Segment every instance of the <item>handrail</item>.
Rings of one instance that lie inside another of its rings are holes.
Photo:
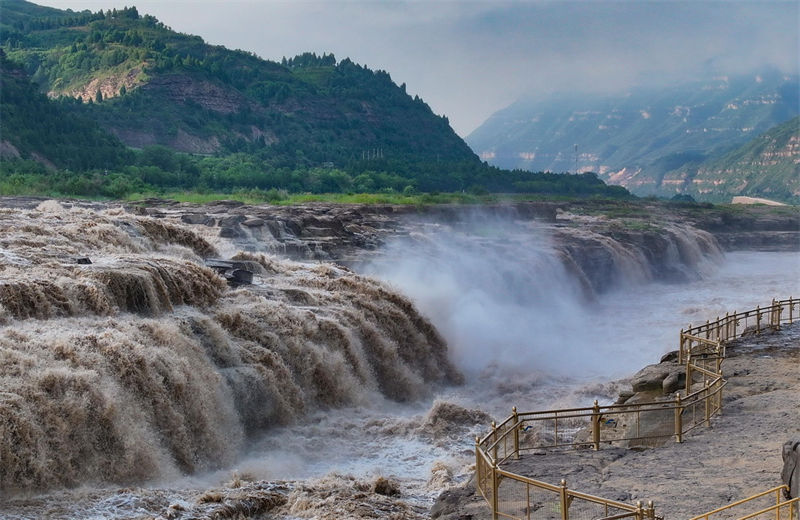
[[[800,506],[800,497],[797,497],[790,500],[780,503],[774,505],[743,517],[741,517],[737,520],[747,520],[778,509],[777,519],[780,520],[780,509],[788,506],[789,516],[789,520],[793,520],[794,518],[795,507]]]
[[[524,516],[500,510],[501,487],[507,488],[506,482],[514,482],[525,487],[527,497],[514,499],[526,502],[524,518],[531,519],[531,491],[548,493],[553,509],[559,511],[562,520],[569,520],[569,509],[575,500],[603,506],[605,513],[594,517],[612,520],[633,517],[637,520],[656,519],[652,501],[644,508],[639,501],[636,506],[570,490],[563,478],[559,486],[514,473],[499,466],[513,457],[519,458],[521,452],[546,448],[592,446],[597,451],[603,443],[673,437],[680,443],[684,434],[703,424],[709,425],[711,416],[722,412],[722,391],[727,383],[722,374],[721,363],[725,356],[725,344],[752,331],[758,334],[767,329],[778,330],[782,323],[793,323],[800,315],[800,300],[791,298],[785,300],[773,300],[770,306],[731,314],[681,331],[678,353],[679,363],[686,365],[686,388],[683,394],[677,392],[674,399],[631,404],[600,405],[595,399],[594,406],[541,411],[519,412],[513,406],[512,414],[499,424],[492,422],[492,430],[483,437],[476,437],[476,486],[491,508],[493,520],[503,517],[522,520]],[[668,432],[641,433],[641,414],[671,414],[674,418],[674,428]],[[530,423],[552,423],[551,442],[537,443],[528,438],[527,430]],[[709,515],[772,493],[774,489],[692,519],[708,519]],[[691,392],[695,373],[702,376],[703,387]],[[760,514],[797,501],[793,499],[764,510]],[[592,437],[576,438],[576,432],[589,432]],[[623,431],[617,428],[618,423],[626,420],[632,424],[623,424]],[[635,433],[628,435],[625,430],[635,427]],[[610,508],[622,511],[609,516]],[[751,317],[755,317],[755,324],[747,325]],[[568,439],[560,443],[559,435]]]
[[[775,492],[776,498],[776,503],[768,507],[744,516],[735,515],[740,520],[744,520],[758,516],[783,507],[788,507],[790,520],[794,517],[794,509],[793,504],[800,503],[800,497],[782,501],[782,491],[789,491],[788,486],[782,485],[766,491],[758,493],[748,498],[737,501],[692,518],[691,520],[709,520],[712,515],[740,506],[769,495]]]
[[[782,485],[757,494],[745,499],[740,500],[715,509],[704,514],[692,518],[689,520],[699,520],[704,518],[706,519],[711,515],[733,508],[745,503],[762,497],[772,493],[778,493],[784,490],[788,490],[788,486]]]

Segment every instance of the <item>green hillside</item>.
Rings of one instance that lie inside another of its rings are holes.
[[[666,195],[682,193],[717,201],[729,201],[731,196],[741,195],[767,198],[796,204],[800,203],[800,117],[796,117],[771,129],[740,147],[721,156],[693,165],[687,165],[665,175],[662,186],[662,193]]]
[[[2,123],[0,139],[3,143],[2,154],[5,158],[39,159],[43,162],[74,170],[116,167],[130,159],[130,154],[118,140],[101,129],[98,124],[90,119],[72,114],[61,105],[51,102],[45,95],[41,94],[19,65],[7,59],[4,52],[0,48],[0,119]]]
[[[82,12],[69,17],[62,12],[50,13],[21,0],[6,0],[2,3],[4,26],[0,38],[10,58],[20,62],[50,97],[67,96],[93,102],[90,115],[132,147],[158,143],[180,151],[202,153],[246,151],[273,144],[278,152],[295,154],[299,149],[309,164],[333,161],[339,163],[364,156],[403,157],[413,154],[417,159],[476,160],[473,153],[451,129],[446,118],[435,116],[423,101],[411,98],[385,72],[368,70],[346,59],[337,63],[333,56],[304,55],[283,65],[261,59],[249,53],[208,45],[199,37],[175,33],[151,16],[140,17],[136,8],[94,14]],[[25,13],[37,14],[26,19]]]
[[[55,119],[74,120],[83,128],[89,121],[105,131],[104,140],[60,126],[58,139],[84,151],[82,162],[54,147],[39,131],[36,112],[29,105],[10,98],[6,109],[19,115],[13,124],[3,124],[3,150],[0,172],[6,179],[0,193],[9,193],[8,174],[21,174],[30,164],[19,165],[23,158],[37,162],[35,177],[13,185],[61,186],[52,170],[71,170],[65,175],[81,177],[72,184],[83,188],[74,194],[108,195],[107,185],[113,178],[115,195],[151,189],[216,191],[251,190],[284,190],[292,192],[341,192],[524,191],[576,195],[626,196],[625,190],[607,187],[593,175],[558,177],[521,171],[503,171],[483,163],[451,128],[446,117],[435,115],[423,100],[411,96],[384,71],[373,71],[350,60],[308,53],[276,63],[249,53],[206,44],[200,37],[177,33],[150,15],[141,16],[135,7],[118,10],[73,12],[41,7],[22,0],[0,0],[0,47],[50,99]],[[130,148],[111,158],[92,150],[98,146],[119,149],[118,139]],[[37,102],[44,108],[46,100],[40,96]]]

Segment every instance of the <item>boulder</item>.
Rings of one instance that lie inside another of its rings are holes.
[[[264,222],[269,231],[276,240],[281,240],[281,241],[286,239],[286,234],[284,225],[282,222],[274,220],[269,220]]]
[[[180,216],[181,221],[188,224],[197,225],[204,225],[208,226],[214,224],[214,218],[202,213],[187,213]]]
[[[786,441],[783,445],[782,450],[783,468],[781,474],[782,482],[789,487],[789,498],[794,498],[800,496],[800,437],[796,437]]]
[[[243,237],[244,234],[239,226],[232,226],[228,227],[222,226],[218,235],[223,238],[236,238]]]
[[[634,392],[630,391],[623,391],[621,392],[620,392],[618,397],[614,404],[623,404],[626,402],[635,395]]]
[[[218,223],[219,227],[232,227],[242,223],[248,219],[244,216],[240,215],[230,215],[220,219]]]
[[[662,382],[662,393],[665,395],[673,394],[686,385],[686,375],[685,371],[676,371],[670,373]]]
[[[631,380],[631,384],[633,392],[644,392],[656,390],[660,390],[665,394],[673,392],[680,387],[681,382],[685,382],[685,370],[684,366],[673,362],[664,362],[657,364],[647,366],[634,375]]]
[[[677,362],[678,358],[678,350],[673,350],[663,355],[660,360],[660,363],[669,362]]]
[[[243,221],[241,225],[248,227],[260,227],[265,225],[265,221],[264,220],[259,218],[253,217],[254,218],[249,218]]]

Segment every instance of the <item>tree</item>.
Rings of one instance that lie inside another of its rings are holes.
[[[95,100],[97,103],[101,103],[103,100],[103,98],[101,90],[98,88],[96,92],[95,99]]]

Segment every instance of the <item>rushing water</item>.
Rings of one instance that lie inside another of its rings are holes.
[[[697,257],[680,268],[697,275],[692,283],[656,283],[638,255],[622,250],[620,263],[628,271],[616,288],[589,299],[559,259],[547,228],[483,225],[473,230],[427,232],[386,247],[384,259],[363,269],[407,296],[448,341],[450,363],[443,359],[443,341],[402,297],[370,280],[333,267],[295,264],[250,254],[261,271],[253,287],[226,292],[207,271],[192,267],[200,255],[229,246],[209,243],[190,231],[118,213],[93,214],[49,205],[28,214],[3,213],[7,239],[2,243],[5,319],[0,353],[6,368],[0,411],[6,440],[12,432],[20,445],[5,447],[3,464],[22,458],[19,474],[5,474],[4,488],[20,485],[23,475],[41,487],[82,486],[74,490],[0,501],[0,514],[8,518],[209,517],[233,501],[225,515],[265,506],[278,490],[291,498],[280,512],[286,518],[380,517],[379,512],[417,519],[442,489],[470,476],[472,437],[485,431],[491,418],[503,419],[513,404],[523,409],[590,404],[592,399],[613,400],[621,386],[610,381],[625,377],[677,347],[678,329],[730,311],[747,309],[800,292],[800,260],[796,253],[730,253],[720,257],[693,243],[675,245]],[[400,497],[369,494],[378,476],[396,479]],[[72,450],[81,447],[51,475],[48,449]],[[94,250],[93,267],[81,269],[64,260]],[[40,424],[20,413],[47,413],[59,420]],[[20,428],[48,423],[50,441],[30,427],[25,438]],[[108,485],[129,480],[149,485],[119,490]],[[456,380],[450,362],[467,377],[462,385],[446,385]],[[221,489],[219,497],[203,490]],[[254,484],[290,480],[288,484]],[[81,456],[93,461],[81,467]]]

